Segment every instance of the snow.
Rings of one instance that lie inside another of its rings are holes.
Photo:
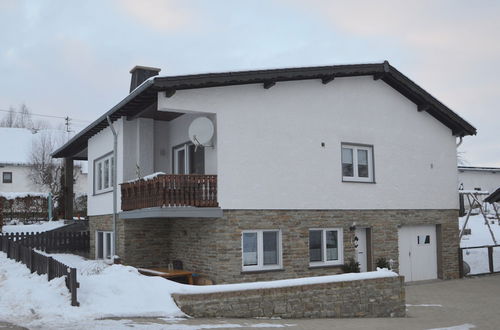
[[[34,224],[26,225],[5,225],[1,228],[3,233],[29,233],[33,232],[36,233],[43,232],[55,229],[65,225],[64,220],[60,220],[56,221],[46,221]]]
[[[254,282],[231,284],[227,284],[204,286],[193,286],[185,285],[177,286],[171,293],[188,294],[195,294],[236,291],[258,289],[277,288],[311,284],[330,283],[380,278],[393,277],[398,276],[398,274],[390,270],[377,268],[377,271],[358,273],[352,273],[333,275],[290,279],[260,282]]]
[[[63,277],[48,282],[46,275],[31,274],[26,266],[6,258],[5,254],[0,252],[0,319],[9,322],[28,327],[42,327],[63,328],[92,321],[106,323],[102,318],[117,317],[157,317],[174,318],[185,317],[171,297],[172,292],[190,294],[291,286],[297,285],[358,280],[371,278],[392,277],[398,275],[383,268],[374,272],[325,276],[264,282],[247,283],[207,286],[195,286],[178,283],[154,276],[142,276],[135,267],[120,265],[110,265],[98,260],[87,260],[81,257],[69,254],[51,254],[52,257],[64,263],[68,266],[77,268],[80,287],[78,291],[78,300],[81,307],[71,307],[70,302],[70,294],[65,285]],[[227,324],[215,325],[199,326],[192,329],[207,328],[228,328]],[[264,324],[253,324],[252,327],[269,327],[278,325]],[[183,329],[182,325],[171,329]],[[120,324],[125,325],[123,319]]]
[[[487,191],[470,190],[459,190],[459,193],[462,194],[468,194],[466,193],[481,195],[489,195],[489,192]]]
[[[35,197],[39,197],[48,198],[48,194],[47,193],[33,192],[0,192],[0,197],[2,197],[8,200],[13,200],[17,198]]]
[[[35,139],[44,134],[49,134],[53,137],[57,147],[67,139],[67,135],[66,131],[53,129],[40,130],[36,132],[26,128],[20,128],[0,127],[0,163],[7,164],[28,164],[30,160],[30,156]],[[13,143],[15,143],[15,147],[13,147]]]
[[[142,180],[146,181],[151,180],[157,177],[166,174],[163,172],[155,172],[155,173],[145,176],[141,178],[131,180],[127,181],[127,183],[131,183],[136,182]]]
[[[1,127],[0,130],[0,151],[0,163],[9,164],[24,164],[28,163],[29,157],[31,151],[34,134],[31,130],[23,128],[9,128]],[[13,147],[13,143],[15,140],[15,147]]]
[[[466,324],[459,325],[450,327],[442,328],[438,328],[428,329],[431,330],[467,330],[472,329],[477,327],[475,325],[466,323]]]

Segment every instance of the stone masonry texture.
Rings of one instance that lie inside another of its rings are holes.
[[[217,283],[231,283],[270,280],[334,274],[343,272],[339,266],[316,268],[309,268],[309,228],[342,228],[344,236],[344,260],[355,257],[355,249],[353,243],[354,233],[348,229],[355,222],[358,228],[366,227],[371,229],[371,268],[375,269],[375,261],[381,257],[394,260],[393,270],[398,271],[398,228],[407,225],[436,225],[437,238],[438,277],[445,279],[458,278],[458,210],[224,210],[224,217],[215,219],[203,218],[176,218],[117,220],[118,240],[117,253],[122,259],[123,263],[139,267],[158,267],[165,266],[174,260],[183,261],[183,268],[207,277]],[[282,234],[282,248],[283,266],[280,270],[257,272],[242,272],[241,231],[256,229],[280,229]],[[90,216],[91,244],[91,255],[95,255],[95,230],[111,230],[111,215]]]
[[[188,315],[195,317],[216,317],[239,318],[271,317],[290,318],[341,318],[364,317],[405,317],[405,293],[403,277],[385,278],[295,286],[276,288],[201,294],[174,294],[173,298],[182,311]]]

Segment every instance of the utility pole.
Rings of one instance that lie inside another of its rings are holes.
[[[68,115],[67,117],[66,115],[65,120],[66,132],[69,133],[70,131],[71,120]]]

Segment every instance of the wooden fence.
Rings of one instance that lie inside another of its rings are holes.
[[[88,252],[90,248],[90,233],[87,231],[82,232],[52,231],[37,233],[0,233],[0,238],[2,237],[20,243],[25,246],[43,251],[47,253],[66,252]]]
[[[3,234],[0,238],[0,243],[2,252],[6,253],[8,258],[13,259],[26,265],[30,269],[31,273],[35,272],[40,275],[47,274],[48,281],[58,277],[65,277],[65,283],[71,294],[71,306],[79,306],[79,302],[77,300],[77,289],[80,285],[77,281],[77,275],[76,268],[71,268],[64,264],[48,256],[43,255],[35,251],[31,248],[23,244],[21,239],[17,241]]]
[[[480,275],[496,273],[500,273],[500,245],[487,245],[483,246],[464,247],[458,249],[459,261],[459,269],[460,277],[475,275]]]
[[[161,175],[149,180],[140,180],[121,184],[122,208],[124,211],[144,208],[155,207],[189,206],[198,207],[217,207],[217,175],[203,175],[191,174],[189,175]]]

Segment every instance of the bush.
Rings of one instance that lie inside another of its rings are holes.
[[[390,264],[387,260],[386,258],[381,257],[376,260],[376,267],[381,268],[391,269]]]
[[[346,273],[359,273],[360,271],[360,266],[359,262],[355,261],[353,258],[349,258],[349,259],[342,267],[343,272]]]

